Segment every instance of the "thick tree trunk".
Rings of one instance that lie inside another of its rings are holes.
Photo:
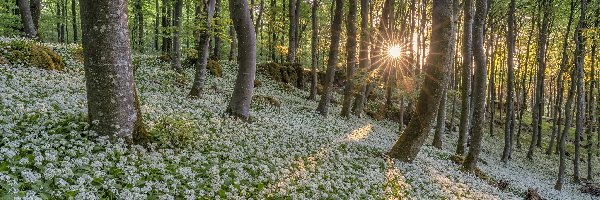
[[[318,11],[317,13],[318,5],[318,1],[316,0],[312,2],[311,9],[311,27],[312,31],[311,38],[311,82],[309,99],[312,100],[316,100],[317,94],[317,85],[318,81],[317,78],[317,63],[318,59],[317,55],[318,47],[318,23],[317,19]]]
[[[439,99],[443,92],[444,85],[447,84],[447,74],[450,68],[452,57],[451,50],[453,45],[451,35],[453,29],[452,18],[452,0],[433,0],[432,15],[432,31],[430,49],[426,67],[424,79],[418,99],[417,107],[407,128],[401,135],[388,154],[393,158],[396,158],[404,162],[413,162],[428,135],[439,103]]]
[[[564,74],[567,70],[568,58],[567,50],[568,44],[568,40],[570,33],[574,13],[575,5],[573,1],[571,1],[571,7],[569,16],[569,20],[567,26],[567,31],[564,36],[562,50],[562,56],[559,73],[557,74],[556,85],[557,90],[552,117],[553,119],[552,134],[551,138],[550,143],[546,151],[546,155],[551,155],[554,145],[555,138],[560,138],[560,133],[559,135],[561,120],[562,122],[562,109],[564,89]]]
[[[584,79],[585,71],[584,73],[585,53],[585,39],[583,36],[583,31],[586,27],[586,12],[587,0],[581,0],[581,11],[580,20],[577,28],[575,32],[576,33],[575,38],[576,50],[575,54],[576,58],[575,63],[575,67],[578,72],[577,77],[577,96],[576,121],[575,140],[574,144],[575,148],[574,158],[573,177],[573,181],[576,183],[580,183],[580,159],[581,137],[583,136],[585,115],[585,88]]]
[[[366,92],[368,83],[368,71],[367,71],[371,64],[370,57],[370,37],[369,23],[370,25],[369,14],[370,0],[361,0],[361,10],[360,8],[361,16],[361,25],[360,42],[359,63],[360,73],[366,75],[360,86],[360,89],[357,94],[355,100],[355,105],[353,109],[354,115],[361,116],[363,111],[366,98]]]
[[[354,77],[356,61],[356,48],[357,44],[356,35],[357,37],[356,28],[356,20],[357,0],[349,0],[349,9],[346,22],[347,36],[346,49],[347,55],[346,66],[346,85],[344,89],[344,96],[342,105],[341,116],[344,117],[349,117],[352,104],[352,100],[354,88]]]
[[[80,1],[80,7],[81,13],[85,71],[89,119],[92,124],[91,129],[100,135],[132,139],[136,143],[142,143],[147,141],[147,134],[144,129],[139,103],[135,90],[129,45],[127,15],[127,0],[98,0],[96,1]]]
[[[243,120],[249,120],[249,110],[253,92],[256,67],[256,36],[255,32],[246,0],[229,0],[230,15],[232,19],[239,43],[238,46],[240,53],[238,61],[239,68],[234,89],[227,111],[231,115],[237,117]]]
[[[35,28],[36,31],[40,30],[39,29],[39,22],[41,15],[41,8],[42,8],[41,4],[41,0],[32,0],[30,1],[29,2],[31,15]],[[39,35],[38,36],[39,38]]]
[[[197,13],[196,16],[198,22],[202,22],[204,19],[208,19],[204,22],[205,24],[204,30],[198,31],[198,35],[196,40],[196,49],[198,53],[198,58],[196,64],[196,72],[195,77],[192,88],[188,96],[195,98],[199,98],[202,94],[206,77],[207,71],[207,66],[209,54],[210,37],[210,33],[212,28],[212,22],[215,6],[215,0],[208,0],[204,2],[203,9],[202,13]]]
[[[515,35],[515,0],[510,0],[510,7],[508,19],[507,48],[507,61],[508,65],[507,76],[507,82],[506,115],[504,131],[504,148],[501,160],[506,164],[512,157],[512,150],[514,134],[514,100],[513,102],[514,94],[514,67]]]
[[[177,72],[181,72],[182,71],[181,60],[181,42],[182,24],[181,20],[183,4],[183,0],[175,0],[174,5],[173,22],[175,25],[173,33],[173,48],[171,62],[172,68],[176,70]]]
[[[30,9],[30,4],[29,6],[28,0],[17,0],[17,2],[20,12],[21,18],[25,33],[25,36],[31,38],[35,38],[37,35],[37,31],[32,17],[32,13]]]
[[[332,90],[335,73],[338,57],[340,42],[340,37],[342,20],[343,10],[343,0],[335,0],[335,8],[334,17],[332,22],[331,35],[331,40],[326,75],[324,82],[324,90],[318,105],[317,111],[322,115],[326,116],[328,113],[328,109],[332,94]]]
[[[487,66],[484,48],[484,30],[487,13],[487,0],[476,0],[476,9],[473,28],[473,53],[475,68],[474,74],[473,97],[472,101],[474,102],[472,123],[473,125],[472,136],[469,140],[470,145],[468,153],[463,164],[464,169],[467,171],[473,172],[476,168],[479,157],[484,130],[485,112],[486,77],[487,76],[486,71]]]
[[[534,104],[532,108],[532,129],[533,127],[532,140],[529,149],[527,153],[527,158],[531,160],[533,156],[536,146],[541,146],[541,143],[538,143],[541,137],[541,133],[540,128],[542,122],[540,117],[543,116],[543,98],[546,63],[545,61],[547,37],[549,22],[551,2],[553,0],[544,0],[542,3],[542,9],[544,9],[543,16],[539,33],[538,38],[538,47],[536,55],[536,58],[538,66],[536,81],[535,95]]]
[[[461,102],[461,108],[459,130],[459,134],[456,151],[456,155],[464,155],[467,136],[469,131],[470,123],[470,104],[471,82],[472,60],[472,37],[473,15],[473,0],[465,0],[463,3],[463,10],[464,20],[463,24],[462,47],[461,51],[462,57],[462,71]]]

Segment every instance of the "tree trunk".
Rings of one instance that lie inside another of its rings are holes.
[[[203,11],[196,14],[197,20],[199,22],[203,21],[203,19],[207,19],[204,25],[206,26],[200,31],[198,33],[196,45],[196,49],[198,53],[198,58],[196,64],[196,72],[195,77],[192,88],[188,96],[195,98],[199,98],[202,94],[206,77],[207,71],[207,66],[209,54],[210,34],[212,26],[212,22],[215,6],[215,0],[208,0],[203,3]],[[196,9],[199,11],[200,12],[200,9]]]
[[[532,129],[533,127],[532,140],[529,149],[527,153],[527,158],[531,160],[533,157],[534,151],[536,146],[542,146],[538,142],[541,137],[540,125],[541,127],[541,116],[543,116],[543,101],[544,81],[546,65],[545,61],[548,26],[550,14],[551,0],[542,0],[543,18],[540,30],[538,37],[538,47],[536,55],[536,59],[538,64],[538,68],[537,72],[534,104],[532,108]]]
[[[37,31],[32,17],[32,13],[30,9],[30,4],[29,6],[28,0],[17,0],[17,3],[20,11],[22,23],[24,28],[25,34],[25,36],[29,38],[33,38],[37,37]]]
[[[296,1],[298,0],[289,0],[289,5],[288,16],[289,20],[288,43],[288,52],[287,61],[291,63],[295,62],[296,52],[296,44],[297,28],[296,17],[297,19],[296,12]]]
[[[231,115],[237,117],[243,120],[248,120],[249,116],[249,110],[253,92],[256,67],[256,36],[250,15],[248,6],[246,0],[229,0],[230,15],[237,33],[237,38],[239,42],[238,47],[240,51],[238,62],[239,68],[234,89],[227,111]]]
[[[159,38],[158,33],[159,35],[159,8],[160,10],[159,4],[159,0],[155,0],[155,8],[156,12],[155,16],[154,33],[154,50],[157,51],[158,51],[159,47],[158,38]]]
[[[463,14],[464,16],[462,42],[462,47],[461,51],[462,55],[462,71],[461,102],[461,108],[459,129],[459,133],[456,151],[456,155],[464,155],[465,150],[465,146],[470,125],[470,102],[471,84],[472,62],[472,37],[473,15],[473,0],[465,0],[463,3]]]
[[[237,46],[238,48],[237,41],[237,35],[235,30],[233,26],[230,26],[229,30],[230,36],[232,39],[231,45],[230,46],[229,57],[229,61],[237,61],[238,55]]]
[[[527,95],[529,87],[526,87],[526,78],[529,77],[531,81],[531,77],[528,72],[529,72],[529,56],[531,40],[532,38],[536,20],[535,19],[537,15],[534,15],[534,19],[530,20],[532,21],[531,28],[528,35],[528,39],[526,44],[527,46],[525,55],[525,65],[524,70],[521,81],[522,93],[522,100],[519,111],[519,122],[517,130],[516,140],[517,146],[520,149],[522,145],[521,144],[520,138],[522,129],[523,116],[525,112],[527,105]]]
[[[571,1],[571,5],[568,23],[567,26],[567,31],[564,36],[562,50],[562,57],[559,71],[557,75],[556,86],[557,90],[556,95],[552,117],[554,119],[552,129],[553,130],[551,138],[550,143],[546,151],[547,156],[551,154],[553,149],[555,138],[561,138],[559,133],[560,129],[560,123],[562,120],[562,109],[564,89],[564,74],[567,70],[568,58],[567,50],[568,44],[568,40],[570,33],[574,13],[575,5],[573,1]]]
[[[344,89],[344,97],[342,105],[341,116],[344,117],[349,117],[351,107],[354,88],[354,83],[353,83],[356,61],[356,48],[357,44],[356,35],[356,20],[357,0],[349,0],[349,9],[346,22],[347,36],[346,49],[347,55],[346,66],[346,85]]]
[[[388,154],[393,158],[396,158],[404,162],[412,162],[415,158],[428,135],[431,129],[431,124],[435,116],[436,111],[445,86],[448,72],[451,64],[452,56],[451,52],[453,39],[451,37],[453,28],[452,19],[452,0],[433,0],[432,15],[432,27],[430,49],[426,67],[424,79],[418,99],[417,107],[407,128],[401,135]]]
[[[476,10],[474,18],[473,31],[473,53],[475,68],[474,75],[473,96],[472,102],[474,102],[472,123],[473,125],[472,136],[469,140],[470,144],[468,153],[463,164],[464,169],[467,171],[473,172],[476,168],[479,157],[484,129],[485,113],[486,76],[487,76],[486,71],[487,66],[484,48],[484,30],[487,13],[487,0],[476,0]]]
[[[41,15],[41,8],[42,8],[41,4],[41,0],[31,0],[29,3],[31,15],[34,25],[36,32],[39,30],[39,22]],[[21,0],[17,0],[19,1]],[[39,35],[38,36],[39,38]]]
[[[77,15],[76,6],[77,2],[76,0],[72,0],[71,3],[72,20],[73,34],[73,41],[74,43],[78,43],[79,39],[78,36],[77,19]]]
[[[316,0],[312,2],[311,9],[311,27],[312,31],[311,42],[311,82],[309,99],[312,100],[316,100],[317,92],[317,82],[318,84],[317,75],[317,63],[318,59],[317,55],[318,47],[318,24],[317,19],[318,11],[317,13],[318,5],[318,1]]]
[[[445,126],[446,116],[446,111],[447,91],[448,89],[446,85],[446,88],[443,88],[442,96],[439,100],[439,105],[437,111],[437,115],[435,132],[433,141],[433,145],[435,148],[442,149],[443,145],[443,143],[442,138],[446,128]]]
[[[514,17],[515,13],[515,0],[510,0],[510,7],[508,19],[507,48],[508,52],[507,59],[508,68],[507,73],[507,87],[506,110],[506,115],[504,131],[504,147],[502,156],[501,160],[506,164],[512,157],[512,150],[514,134],[514,104],[513,100],[514,96],[514,62],[515,40],[515,21]]]
[[[360,86],[360,89],[357,94],[355,100],[355,108],[353,108],[354,115],[361,116],[363,111],[366,98],[366,93],[368,82],[368,73],[367,71],[371,64],[370,59],[370,34],[369,23],[370,25],[369,14],[370,0],[361,0],[361,10],[360,8],[361,16],[361,27],[360,40],[359,63],[360,73],[365,76],[364,80]]]
[[[173,21],[175,25],[173,33],[173,48],[171,62],[172,60],[172,68],[176,70],[177,72],[181,72],[182,71],[181,60],[181,42],[182,24],[181,20],[183,4],[183,0],[175,0],[174,5]]]
[[[214,38],[214,46],[213,55],[217,61],[222,59],[221,58],[221,54],[222,40],[220,36],[219,35],[220,31],[222,30],[220,20],[221,22],[221,17],[220,13],[221,9],[221,0],[216,0],[215,3],[215,12],[214,16],[216,20],[215,21],[215,26],[213,40]]]
[[[81,13],[85,71],[89,119],[92,124],[91,129],[100,135],[130,139],[133,137],[133,143],[145,143],[148,137],[144,128],[139,104],[135,90],[128,35],[127,0],[99,0],[97,1],[80,1],[80,7]]]
[[[561,190],[564,183],[564,178],[566,167],[565,161],[566,159],[566,139],[571,128],[571,119],[572,121],[571,112],[572,106],[574,99],[577,79],[576,76],[578,76],[578,70],[574,68],[571,72],[571,82],[567,97],[567,100],[565,106],[565,119],[563,132],[560,136],[560,141],[558,142],[559,154],[559,171],[557,181],[554,188],[557,190]],[[579,58],[575,59],[579,61]]]
[[[575,63],[576,70],[578,71],[577,78],[577,99],[576,118],[575,145],[574,161],[573,174],[573,181],[576,183],[580,183],[580,147],[581,137],[583,136],[585,115],[585,96],[584,92],[585,90],[583,80],[584,82],[585,46],[585,39],[583,36],[583,31],[586,27],[586,12],[587,0],[581,0],[581,11],[580,20],[576,30],[575,40],[576,47],[575,54],[576,58]]]
[[[332,90],[336,67],[338,59],[338,55],[340,43],[340,36],[342,20],[343,10],[343,0],[335,0],[335,8],[334,17],[332,22],[331,33],[331,40],[326,75],[324,82],[324,90],[318,105],[317,111],[322,115],[326,116],[328,113],[328,109],[332,94]]]

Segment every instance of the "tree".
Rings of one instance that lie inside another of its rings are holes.
[[[332,23],[331,34],[331,40],[329,52],[329,58],[327,66],[326,76],[324,82],[323,93],[319,102],[317,110],[320,114],[326,116],[328,113],[328,109],[332,94],[331,93],[332,88],[335,74],[336,67],[338,59],[338,54],[340,43],[340,36],[342,20],[343,8],[343,0],[335,0],[335,10],[333,19]]]
[[[532,138],[529,149],[527,153],[527,158],[531,160],[536,146],[541,146],[540,137],[541,139],[541,133],[540,129],[541,125],[541,118],[543,114],[543,100],[544,80],[546,69],[546,49],[547,37],[549,22],[551,3],[552,0],[543,0],[541,3],[541,7],[543,10],[543,18],[541,22],[541,27],[538,36],[538,47],[536,55],[536,58],[538,66],[536,80],[535,96],[532,111],[532,125],[533,129]]]
[[[215,11],[214,15],[215,19],[215,29],[213,37],[214,42],[214,46],[213,55],[217,61],[221,59],[221,51],[222,41],[220,36],[219,35],[222,29],[221,26],[221,18],[220,14],[221,6],[221,0],[216,0],[215,5]]]
[[[513,100],[514,94],[514,62],[515,40],[515,0],[511,0],[510,5],[508,17],[507,48],[507,63],[508,67],[507,74],[507,87],[506,110],[506,117],[504,131],[504,148],[501,160],[506,164],[511,158],[514,134],[514,104]]]
[[[41,4],[41,0],[30,0],[29,3],[31,15],[35,28],[36,31],[39,30],[39,22],[41,15],[41,11],[42,7]],[[75,14],[72,15],[75,16]],[[74,4],[73,6],[75,6]],[[39,38],[39,35],[38,36]]]
[[[181,72],[181,40],[182,24],[181,19],[182,14],[183,0],[175,0],[174,4],[173,21],[174,25],[175,25],[173,33],[173,43],[172,60],[172,68],[179,72]]]
[[[312,28],[311,37],[311,82],[309,99],[312,100],[316,100],[317,92],[317,63],[318,59],[317,55],[318,47],[318,25],[317,16],[318,0],[314,0],[312,3],[311,8],[311,30]]]
[[[299,0],[289,0],[289,8],[288,12],[289,21],[288,50],[288,54],[287,61],[292,63],[296,61],[296,47],[298,35],[298,24],[297,19],[298,21],[299,16],[296,16],[296,9],[300,9],[296,7],[296,1],[301,1]]]
[[[368,69],[371,65],[370,58],[370,43],[369,16],[370,0],[361,0],[361,10],[360,8],[361,16],[361,26],[360,41],[359,62],[359,66],[362,74],[366,74]],[[355,116],[359,116],[363,113],[364,104],[366,100],[367,92],[366,94],[368,84],[364,82],[360,85],[360,89],[357,94],[355,100],[355,105],[353,111]]]
[[[26,37],[33,38],[37,37],[37,31],[33,20],[32,15],[28,1],[29,0],[17,0],[17,2],[20,12],[20,14]]]
[[[447,84],[447,76],[451,63],[452,58],[451,49],[453,45],[451,36],[452,26],[452,0],[433,0],[432,19],[432,26],[430,50],[424,73],[425,73],[423,84],[420,90],[417,106],[414,115],[405,130],[400,136],[388,154],[393,158],[396,158],[404,162],[412,162],[417,155],[431,129],[431,124],[434,118],[443,90],[444,84]]]
[[[349,117],[352,104],[352,96],[354,88],[353,81],[356,62],[356,48],[357,44],[356,35],[356,20],[357,0],[349,0],[349,9],[346,22],[347,36],[346,49],[347,55],[346,66],[346,85],[344,89],[344,94],[341,113],[340,115],[343,117]]]
[[[192,88],[189,94],[190,97],[196,98],[200,97],[203,91],[207,72],[207,66],[209,54],[210,34],[215,5],[215,0],[207,0],[203,2],[203,9],[204,9],[202,13],[196,13],[196,19],[199,23],[204,19],[206,19],[205,24],[206,27],[199,31],[197,31],[196,44],[196,49],[198,54],[198,58],[195,64],[196,68],[196,72]],[[199,11],[201,9],[197,8],[195,9]]]
[[[585,96],[584,92],[585,90],[583,81],[584,81],[585,45],[585,39],[583,35],[583,32],[586,27],[586,12],[587,0],[581,0],[581,11],[580,20],[575,32],[575,40],[576,48],[575,53],[576,57],[575,64],[575,68],[577,71],[576,83],[577,87],[576,91],[577,93],[576,121],[575,140],[574,145],[575,147],[573,173],[573,181],[576,183],[580,183],[580,146],[581,138],[583,134],[585,115]]]
[[[459,134],[456,151],[456,155],[463,155],[465,151],[465,146],[470,125],[470,104],[471,82],[472,60],[472,37],[473,15],[473,0],[465,0],[463,3],[463,9],[464,19],[463,23],[462,46],[461,50],[462,58],[462,73],[461,80],[462,78],[461,93],[461,110],[459,126]]]
[[[95,1],[81,1],[80,4],[85,74],[86,82],[88,111],[89,119],[92,124],[91,129],[100,135],[123,138],[132,139],[134,143],[145,143],[148,139],[144,126],[140,110],[139,101],[136,94],[131,61],[130,41],[128,37],[127,8],[127,0],[99,0]]]
[[[475,4],[476,8],[473,27],[473,54],[475,67],[474,74],[473,97],[473,112],[472,125],[473,123],[472,135],[469,140],[470,144],[468,153],[463,164],[464,170],[472,172],[475,170],[479,157],[484,129],[485,113],[485,101],[487,73],[487,66],[484,47],[484,30],[487,13],[487,0],[477,0]]]
[[[557,144],[560,137],[559,130],[560,132],[560,123],[562,120],[562,109],[564,90],[564,74],[567,69],[568,59],[567,49],[568,45],[568,39],[570,35],[571,26],[573,19],[575,4],[573,0],[572,0],[570,5],[570,9],[569,20],[567,26],[567,31],[564,36],[562,50],[562,55],[560,67],[559,71],[557,75],[556,84],[557,91],[552,115],[554,119],[552,129],[553,130],[550,142],[545,154],[551,155],[554,143],[556,136]]]
[[[231,115],[246,121],[249,119],[249,110],[253,92],[256,67],[256,35],[246,0],[229,0],[230,15],[233,22],[238,42],[239,56],[238,62],[239,68],[233,93],[227,109],[227,112]]]
[[[73,34],[73,41],[74,43],[78,43],[79,39],[78,36],[77,23],[77,19],[76,2],[77,2],[76,0],[72,0],[71,3],[72,20]],[[143,32],[143,25],[144,24],[140,25],[141,32]],[[40,1],[36,0],[34,1],[38,1],[38,2]]]
[[[570,129],[571,129],[571,119],[572,121],[571,112],[572,106],[574,99],[575,94],[576,82],[577,70],[573,67],[571,74],[571,82],[570,87],[568,91],[567,100],[565,106],[565,118],[563,131],[560,135],[560,141],[558,142],[559,154],[559,171],[557,181],[554,188],[557,190],[561,190],[564,183],[564,177],[566,165],[565,166],[566,154],[566,139]]]

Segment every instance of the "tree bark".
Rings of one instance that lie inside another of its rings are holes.
[[[543,114],[543,99],[544,83],[546,64],[545,59],[548,28],[549,19],[550,15],[551,0],[543,0],[542,3],[542,8],[544,9],[542,22],[538,37],[538,47],[536,55],[536,59],[538,64],[538,68],[536,78],[536,83],[534,104],[532,108],[532,129],[533,127],[532,140],[529,149],[527,153],[527,158],[531,160],[533,157],[534,151],[536,146],[541,146],[541,142],[539,145],[538,143],[541,137],[541,133],[540,129],[541,123],[541,117]]]
[[[444,88],[451,63],[452,57],[451,50],[453,45],[451,35],[453,29],[452,18],[452,0],[433,0],[432,13],[432,31],[430,49],[426,67],[424,79],[418,99],[417,107],[407,128],[401,135],[388,154],[392,157],[404,162],[413,162],[428,135],[431,129],[431,123],[432,123]]]
[[[133,143],[145,143],[148,137],[144,128],[139,104],[135,90],[129,44],[128,31],[127,0],[98,0],[96,1],[80,1],[80,7],[81,13],[85,71],[89,119],[92,124],[91,129],[100,135],[130,139],[133,138]]]
[[[470,145],[468,153],[463,164],[463,166],[466,171],[473,172],[476,168],[479,157],[484,130],[485,112],[486,77],[487,76],[486,71],[487,66],[484,47],[484,30],[487,13],[487,0],[476,0],[476,8],[473,27],[473,53],[475,68],[474,75],[473,98],[474,105],[473,110],[473,122],[472,136],[469,140]]]
[[[159,4],[159,0],[155,0],[155,8],[156,12],[155,16],[154,33],[154,50],[157,51],[158,51],[159,47],[159,27],[159,8],[160,10]]]
[[[344,96],[342,105],[341,116],[344,117],[349,117],[352,104],[352,100],[354,88],[354,84],[353,82],[355,70],[356,60],[356,48],[357,44],[356,35],[357,37],[356,28],[356,20],[357,0],[349,0],[349,9],[346,22],[347,36],[346,49],[347,55],[346,66],[346,85],[344,89]]]
[[[575,94],[578,71],[577,69],[573,68],[571,72],[571,82],[567,97],[567,100],[565,106],[565,119],[563,132],[560,136],[560,141],[558,142],[559,154],[559,171],[557,181],[554,188],[557,190],[561,190],[564,183],[564,178],[566,167],[565,161],[566,159],[566,139],[571,128],[571,119],[572,121],[571,112],[572,106],[574,99]]]
[[[364,80],[360,86],[360,89],[357,94],[355,100],[355,107],[353,110],[355,116],[361,116],[363,111],[366,98],[366,92],[368,83],[368,71],[367,71],[371,64],[370,57],[370,41],[369,16],[370,0],[361,0],[361,10],[360,8],[361,16],[361,27],[360,40],[359,63],[360,73],[364,75]]]
[[[238,56],[237,43],[237,35],[235,30],[233,26],[230,26],[229,30],[230,36],[232,39],[231,45],[230,46],[229,57],[229,61],[237,61]]]
[[[501,160],[506,164],[512,157],[512,150],[514,134],[514,100],[513,102],[514,94],[514,62],[515,40],[515,21],[514,17],[515,13],[515,0],[511,0],[510,5],[508,17],[507,50],[507,63],[508,67],[507,72],[507,82],[506,115],[504,131],[504,147],[502,156]]]
[[[311,82],[309,100],[316,100],[317,94],[317,84],[318,82],[317,77],[318,79],[317,72],[317,63],[318,59],[317,54],[318,48],[318,23],[317,19],[318,11],[317,13],[318,5],[318,0],[314,0],[312,3],[311,8],[311,30],[312,28],[311,40]]]
[[[338,59],[338,55],[340,43],[340,36],[342,20],[343,10],[343,0],[335,0],[335,8],[334,17],[332,22],[331,33],[331,40],[329,54],[329,58],[327,66],[326,76],[324,82],[324,90],[318,105],[317,111],[322,115],[325,116],[328,114],[328,109],[332,94],[332,90],[336,67]]]
[[[174,4],[173,21],[175,25],[173,33],[173,47],[171,64],[173,69],[174,69],[178,72],[182,72],[181,59],[181,42],[182,24],[181,20],[183,4],[183,0],[175,0]]]
[[[459,133],[456,151],[456,155],[463,155],[465,152],[465,147],[468,133],[470,125],[470,104],[471,84],[472,62],[472,43],[473,9],[473,0],[465,0],[463,3],[463,14],[464,16],[462,42],[462,47],[461,51],[462,55],[462,73],[461,100],[461,108],[459,129]]]
[[[78,43],[79,41],[78,35],[77,20],[77,15],[76,6],[77,2],[76,0],[72,0],[71,3],[72,20],[73,34],[73,41],[74,43]],[[38,0],[34,0],[36,1]]]
[[[215,3],[215,12],[214,16],[216,20],[215,21],[215,26],[213,40],[214,38],[214,46],[213,55],[217,61],[222,59],[221,58],[221,54],[222,40],[219,34],[223,28],[219,27],[221,26],[221,17],[220,13],[221,9],[221,0],[216,0]]]
[[[442,149],[443,145],[443,143],[442,138],[446,128],[445,126],[446,116],[446,112],[447,90],[448,90],[447,85],[443,90],[441,98],[439,100],[439,105],[437,111],[436,125],[434,126],[436,127],[433,142],[433,146],[438,149]]]
[[[30,4],[29,6],[28,0],[17,0],[17,2],[20,12],[21,18],[25,33],[25,37],[32,38],[38,37],[37,36],[37,31],[32,17],[32,13],[30,9]]]
[[[288,19],[289,19],[288,42],[288,52],[287,61],[291,63],[295,62],[296,56],[296,44],[297,44],[296,40],[297,36],[296,9],[296,1],[300,1],[298,0],[289,0]]]
[[[576,50],[575,54],[576,58],[575,63],[575,67],[578,72],[577,77],[577,98],[576,119],[575,142],[574,146],[575,146],[573,174],[573,181],[576,183],[580,183],[580,157],[581,137],[583,136],[585,115],[585,88],[584,79],[585,71],[584,73],[585,55],[585,39],[583,36],[583,31],[586,27],[586,14],[587,0],[581,0],[581,11],[580,20],[575,32],[576,33],[575,38]]]
[[[39,22],[41,15],[41,8],[42,8],[41,4],[41,0],[33,0],[29,1],[31,15],[34,25],[36,32],[39,30]],[[39,38],[39,35],[38,36]]]
[[[240,53],[238,61],[239,68],[234,89],[227,111],[231,115],[246,121],[249,119],[249,110],[253,92],[256,67],[256,35],[250,15],[249,9],[246,0],[230,0],[229,3],[230,13],[234,26],[236,33],[237,31],[238,46]]]
[[[207,66],[209,54],[210,37],[210,33],[212,28],[212,21],[214,13],[215,5],[215,0],[208,0],[203,2],[203,9],[202,13],[197,13],[196,15],[198,23],[205,19],[205,27],[200,31],[198,31],[198,35],[196,40],[196,49],[198,53],[198,58],[196,64],[196,72],[195,77],[192,88],[188,96],[195,98],[199,98],[202,94],[206,77],[207,71]],[[236,15],[240,15],[237,12]]]

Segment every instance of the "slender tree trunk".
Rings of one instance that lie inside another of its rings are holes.
[[[182,24],[181,20],[183,4],[183,0],[175,0],[174,5],[173,21],[175,25],[173,33],[173,47],[171,64],[173,69],[174,69],[178,72],[182,72],[181,59],[181,42]]]
[[[344,89],[344,97],[342,105],[341,116],[344,117],[349,117],[351,107],[354,88],[354,83],[353,83],[356,61],[356,48],[357,44],[356,35],[357,37],[356,28],[356,20],[357,0],[349,0],[349,9],[346,22],[347,35],[346,50],[347,54],[346,69],[346,85]]]
[[[231,45],[230,46],[229,57],[229,61],[237,61],[238,57],[238,53],[237,46],[238,48],[236,32],[233,26],[230,26],[229,30],[230,36],[232,39]]]
[[[30,4],[29,6],[28,0],[17,0],[17,2],[20,12],[21,18],[25,33],[25,36],[31,38],[35,38],[37,35],[37,31],[32,17],[32,13],[30,9]]]
[[[158,51],[159,47],[159,27],[159,8],[160,10],[159,4],[159,0],[155,0],[155,10],[156,10],[154,26],[154,50],[157,51]]]
[[[554,119],[552,128],[553,130],[550,142],[545,154],[549,155],[552,153],[554,142],[555,136],[557,139],[561,137],[559,133],[560,129],[560,125],[562,120],[562,109],[564,89],[564,74],[567,70],[568,58],[567,50],[568,44],[568,40],[570,33],[574,13],[575,5],[573,1],[571,1],[571,6],[567,28],[567,32],[566,32],[563,40],[562,53],[562,57],[559,71],[557,75],[556,87],[557,89],[553,112],[552,117]]]
[[[536,55],[536,59],[538,64],[538,68],[537,72],[534,104],[532,110],[532,125],[533,129],[532,138],[529,149],[527,153],[527,158],[531,160],[533,156],[536,146],[541,146],[538,142],[541,135],[540,126],[542,122],[540,117],[543,116],[543,101],[544,81],[546,65],[545,59],[546,51],[546,44],[547,40],[548,26],[550,14],[551,0],[543,0],[542,3],[542,7],[544,10],[543,15],[543,19],[541,25],[540,31],[538,37],[538,49]]]
[[[96,1],[80,1],[80,7],[81,13],[85,71],[89,119],[92,123],[91,129],[100,135],[104,135],[129,139],[133,138],[133,143],[147,143],[148,136],[144,128],[138,99],[135,90],[129,45],[127,15],[127,0],[98,0]]]
[[[584,129],[585,111],[585,94],[584,82],[583,84],[585,74],[584,70],[585,60],[585,39],[583,36],[583,31],[586,27],[586,14],[587,0],[581,0],[581,11],[580,20],[575,33],[576,54],[575,67],[578,72],[577,77],[577,100],[576,117],[575,146],[573,174],[573,181],[576,183],[580,183],[580,150],[581,144],[580,144]]]
[[[560,141],[558,142],[559,154],[559,171],[557,181],[554,188],[557,190],[561,190],[564,183],[564,178],[566,166],[565,162],[566,158],[566,139],[571,128],[571,119],[572,121],[571,113],[572,105],[574,100],[577,80],[576,76],[578,76],[578,70],[574,68],[571,72],[571,82],[567,97],[565,108],[565,122],[563,131],[560,137]],[[579,58],[575,59],[579,61]]]
[[[297,24],[295,23],[296,19],[296,1],[298,0],[289,0],[289,4],[288,17],[289,21],[288,44],[288,52],[287,61],[292,63],[295,62],[296,52],[296,46],[295,46],[297,42],[295,41],[297,32]]]
[[[318,24],[317,19],[318,11],[317,13],[318,5],[318,0],[314,0],[312,3],[311,8],[311,27],[312,31],[311,42],[311,79],[310,94],[309,99],[312,100],[316,100],[317,92],[317,81],[318,83],[317,76],[317,63],[318,59],[317,55],[318,47]]]
[[[472,136],[469,140],[470,144],[468,153],[463,164],[466,171],[473,172],[476,168],[481,150],[481,145],[483,136],[485,116],[485,95],[487,75],[486,72],[487,64],[484,49],[484,30],[487,13],[487,0],[476,0],[476,9],[473,27],[473,54],[475,66],[474,76],[473,97],[472,101],[474,102],[473,113],[473,119],[472,123],[473,125]]]
[[[238,47],[240,51],[238,62],[239,68],[233,93],[227,109],[227,112],[231,115],[245,120],[249,120],[249,110],[253,92],[256,67],[256,35],[250,15],[249,9],[246,0],[230,0],[229,3],[230,13],[234,26],[239,42]]]
[[[343,10],[343,0],[335,0],[335,7],[334,18],[332,22],[331,33],[331,40],[329,54],[329,58],[327,66],[326,76],[324,82],[324,90],[318,105],[317,111],[322,115],[326,116],[328,114],[328,110],[329,104],[331,100],[333,83],[335,74],[336,67],[338,59],[338,55],[340,43],[340,36],[342,20]]]
[[[214,38],[214,45],[213,56],[214,56],[216,60],[221,60],[221,54],[222,40],[219,34],[222,30],[220,20],[221,22],[221,17],[220,13],[221,7],[221,0],[216,0],[215,5],[215,26],[213,40]]]
[[[413,162],[428,135],[439,103],[439,99],[442,95],[444,86],[447,82],[447,76],[446,75],[449,71],[453,54],[451,53],[453,39],[451,37],[453,28],[452,19],[452,0],[433,0],[432,13],[432,27],[430,49],[429,53],[437,56],[428,56],[427,65],[424,69],[425,75],[418,99],[417,107],[407,128],[401,135],[388,154],[392,157],[404,162]]]
[[[531,79],[531,75],[529,75],[529,58],[530,46],[533,34],[533,32],[535,28],[536,16],[538,15],[534,15],[534,19],[532,19],[531,29],[530,30],[528,35],[527,46],[525,55],[525,64],[524,71],[522,76],[521,85],[523,91],[522,92],[522,102],[520,106],[519,104],[520,109],[519,110],[519,123],[518,125],[516,138],[517,148],[521,149],[521,139],[520,141],[521,136],[523,117],[525,111],[527,106],[527,95],[529,88],[526,84],[527,77]]]
[[[207,71],[207,65],[209,54],[210,34],[212,26],[212,22],[215,6],[215,0],[208,0],[203,3],[203,12],[195,14],[198,22],[204,21],[201,19],[206,19],[204,29],[198,32],[196,47],[198,53],[198,57],[196,65],[196,72],[194,82],[191,90],[189,94],[190,97],[199,98],[202,94],[206,77]],[[230,2],[230,5],[240,6],[239,2],[234,4]],[[239,11],[243,11],[243,8],[239,8]],[[240,15],[242,13],[236,13],[236,15]]]
[[[507,48],[508,52],[507,53],[508,70],[507,71],[507,87],[506,110],[507,115],[506,115],[504,131],[504,148],[501,160],[506,164],[511,158],[514,135],[514,100],[513,102],[514,94],[514,62],[515,40],[515,21],[514,17],[515,9],[515,0],[510,0],[510,7],[508,19]]]
[[[471,82],[472,60],[472,37],[473,15],[473,0],[465,0],[463,3],[463,14],[464,16],[462,42],[462,47],[461,51],[462,55],[462,71],[461,102],[461,109],[459,129],[459,134],[456,151],[456,155],[464,155],[465,150],[465,146],[470,125],[470,104]]]
[[[76,6],[77,2],[76,0],[72,0],[71,3],[72,20],[73,34],[73,41],[74,43],[78,43],[79,41],[78,35],[77,20],[77,15]]]
[[[445,126],[446,116],[446,111],[447,92],[448,90],[447,85],[443,90],[441,98],[439,100],[439,106],[437,110],[436,128],[433,141],[433,146],[439,149],[442,149],[443,143],[442,138],[446,128]]]

